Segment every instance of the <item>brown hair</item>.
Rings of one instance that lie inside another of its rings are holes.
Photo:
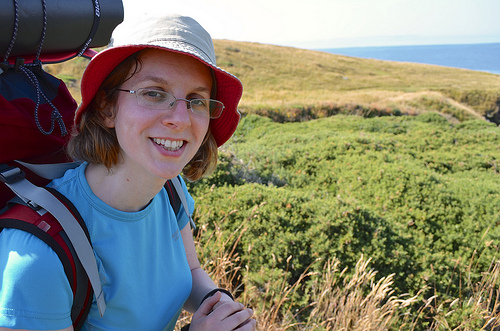
[[[124,60],[109,74],[100,87],[91,103],[81,117],[78,127],[74,128],[73,135],[67,146],[68,154],[75,160],[84,161],[95,164],[103,164],[109,169],[119,161],[120,155],[120,148],[114,128],[108,128],[104,122],[105,117],[115,116],[118,93],[117,88],[139,71],[141,65],[140,56],[144,50],[135,53]],[[217,164],[218,153],[217,144],[209,128],[205,138],[196,154],[184,168],[182,172],[185,178],[190,181],[195,181],[212,172]]]

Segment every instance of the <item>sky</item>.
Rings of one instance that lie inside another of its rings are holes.
[[[310,49],[377,46],[486,43],[500,42],[500,0],[243,0],[123,0],[125,17],[151,11],[155,12],[176,13],[193,17],[210,33],[213,39],[226,39],[238,41],[245,41]]]

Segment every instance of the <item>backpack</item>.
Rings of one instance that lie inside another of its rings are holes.
[[[18,161],[21,167],[12,167],[5,164],[0,164],[0,181],[13,190],[21,201],[12,200],[7,203],[7,207],[0,215],[0,231],[4,228],[15,228],[31,233],[43,241],[55,251],[61,261],[73,293],[73,303],[71,315],[74,330],[79,330],[83,324],[90,310],[93,294],[96,293],[96,298],[101,316],[104,314],[105,308],[104,298],[100,284],[97,267],[91,246],[89,234],[83,220],[76,209],[70,201],[54,189],[36,186],[26,179],[22,167],[28,169],[46,179],[59,177],[65,169],[69,169],[79,164],[75,162],[62,164],[30,164]],[[187,201],[178,177],[166,181],[165,188],[175,214],[178,216],[181,204],[193,227],[195,226],[191,216],[188,211]]]
[[[26,231],[38,237],[50,246],[60,259],[73,292],[73,304],[71,316],[75,331],[80,329],[88,314],[94,292],[100,313],[104,314],[105,304],[88,232],[78,212],[68,199],[53,189],[44,187],[50,180],[60,177],[68,169],[78,166],[77,162],[71,162],[64,152],[77,105],[63,81],[56,78],[43,70],[42,64],[60,62],[76,56],[90,56],[94,53],[88,47],[106,46],[113,30],[123,20],[123,7],[120,0],[41,0],[40,8],[23,8],[34,3],[15,0],[0,0],[0,29],[5,32],[0,35],[0,55],[4,58],[0,65],[0,154],[0,231],[4,228],[14,228]],[[182,205],[194,228],[194,223],[188,211],[186,199],[179,180],[175,178],[166,183],[165,187],[176,216]],[[67,32],[68,38],[61,37],[61,31]],[[37,30],[37,21],[41,27]]]

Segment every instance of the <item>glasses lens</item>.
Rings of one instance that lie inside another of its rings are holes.
[[[210,100],[210,118],[211,118],[215,119],[220,117],[224,109],[224,105],[222,102],[214,100]]]
[[[150,89],[138,89],[136,93],[138,105],[149,109],[160,110],[166,110],[171,108],[175,105],[176,101],[182,100],[183,101],[188,102],[188,105],[192,112],[200,116],[214,119],[220,117],[224,108],[223,103],[219,101],[210,99],[193,99],[189,100],[185,99],[178,99],[168,92]]]
[[[168,108],[171,103],[175,101],[175,98],[170,94],[166,92],[162,91],[147,89],[139,89],[137,92],[137,97],[139,105],[151,109],[164,109]]]
[[[210,118],[217,118],[221,115],[224,108],[224,105],[220,102],[216,100],[208,99],[190,99],[190,105],[193,112],[199,115]]]

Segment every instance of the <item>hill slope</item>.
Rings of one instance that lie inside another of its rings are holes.
[[[426,110],[436,110],[462,119],[494,113],[500,98],[500,76],[481,72],[421,64],[405,63],[356,58],[308,50],[251,43],[217,40],[215,44],[219,65],[235,73],[243,82],[245,90],[241,105],[243,111],[249,112],[267,109],[277,109],[284,111],[300,108],[326,109],[358,105],[377,111],[390,112],[396,109],[404,113],[419,113]]]
[[[500,75],[428,65],[355,58],[315,51],[270,45],[222,40],[214,40],[218,65],[239,77],[244,84],[244,93],[240,106],[242,113],[257,113],[273,117],[281,121],[293,121],[325,116],[341,112],[369,114],[414,114],[426,111],[437,111],[461,120],[485,116],[494,117],[500,103]],[[76,59],[65,63],[47,66],[47,70],[66,81],[76,99],[80,99],[78,90],[81,74],[87,62],[85,59]]]

